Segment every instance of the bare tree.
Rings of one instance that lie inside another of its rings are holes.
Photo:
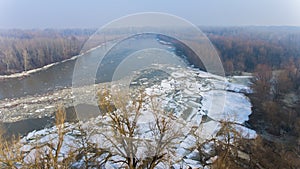
[[[164,162],[170,162],[171,155],[175,149],[170,145],[174,145],[177,139],[181,136],[179,131],[176,130],[175,123],[171,117],[171,113],[168,113],[158,107],[154,109],[148,109],[147,113],[152,113],[153,121],[149,122],[147,126],[145,124],[141,124],[140,121],[144,112],[146,95],[141,92],[134,100],[124,100],[122,96],[114,99],[117,110],[107,113],[109,120],[106,132],[101,131],[101,133],[104,137],[110,148],[108,148],[112,156],[111,161],[118,164],[122,167],[126,167],[131,169],[142,168],[151,168],[151,169]],[[144,130],[148,127],[148,135],[144,133],[139,130]]]
[[[19,138],[13,138],[9,141],[5,140],[1,135],[0,152],[0,167],[3,168],[10,168],[15,169],[19,167],[17,166],[21,166],[24,164],[24,160],[23,159],[24,155],[22,151],[21,150],[21,144],[19,144]]]

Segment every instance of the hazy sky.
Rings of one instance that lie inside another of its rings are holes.
[[[24,28],[28,29],[33,28],[97,28],[112,20],[120,17],[126,15],[139,12],[163,12],[173,14],[184,18],[197,25],[227,26],[246,25],[281,25],[300,26],[300,0],[208,0],[204,1],[200,0],[129,0],[83,0],[79,1],[75,0],[0,0],[0,28]]]

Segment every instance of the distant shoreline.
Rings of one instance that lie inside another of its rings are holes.
[[[33,69],[26,71],[21,72],[19,73],[15,73],[7,75],[0,75],[0,81],[2,80],[14,78],[20,78],[24,77],[29,76],[34,73],[44,70],[48,69],[49,68],[58,64],[59,64],[69,61],[74,60],[81,56],[98,48],[102,46],[102,43],[101,45],[94,47],[85,52],[79,54],[71,57],[71,58],[56,62],[49,64],[39,68]]]

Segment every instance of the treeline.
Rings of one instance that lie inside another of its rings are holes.
[[[300,148],[299,150],[300,142],[300,100],[299,96],[300,92],[300,50],[299,46],[300,36],[299,29],[275,28],[266,29],[264,28],[249,28],[245,29],[238,28],[234,29],[214,30],[209,36],[219,51],[227,74],[234,74],[243,71],[253,72],[254,77],[252,83],[253,94],[249,95],[252,105],[252,113],[247,124],[258,133],[261,139],[256,144],[255,155],[258,159],[259,164],[264,168],[299,168],[300,164],[299,160]]]
[[[269,65],[263,64],[257,65],[254,74],[253,84],[252,87],[254,91],[249,97],[253,106],[249,122],[250,126],[256,130],[256,132],[260,134],[262,138],[260,143],[261,147],[258,151],[259,156],[264,159],[262,164],[267,168],[299,168],[300,164],[299,158],[300,150],[299,148],[300,144],[300,102],[299,98],[300,90],[300,66],[295,66],[294,62],[290,61],[288,65],[278,70],[273,70]]]
[[[282,68],[291,60],[295,60],[295,62],[299,62],[300,54],[300,28],[294,27],[236,27],[214,28],[208,27],[210,28],[202,28],[203,32],[207,34],[208,37],[219,52],[219,54],[222,60],[226,73],[229,74],[246,71],[247,72],[253,72],[258,64],[264,64],[268,65],[273,69],[278,69]]]
[[[253,155],[258,158],[256,162],[263,168],[299,168],[300,164],[299,160],[300,148],[300,97],[299,99],[300,90],[300,28],[292,27],[237,27],[235,28],[215,28],[203,29],[218,50],[224,66],[227,75],[238,74],[245,71],[253,73],[252,85],[253,93],[249,95],[252,105],[252,113],[247,124],[259,134],[255,147],[252,151]]]
[[[82,46],[86,40],[95,30],[75,29],[58,30],[50,29],[46,29],[44,30],[0,30],[0,74],[10,74],[24,71],[44,66],[48,64],[64,60],[76,55],[80,52]]]
[[[245,71],[248,72],[253,72],[258,64],[267,64],[273,69],[278,69],[283,67],[290,59],[297,60],[300,56],[300,28],[294,27],[205,27],[201,28],[208,37],[219,52],[225,70],[228,75],[234,74]],[[37,30],[0,30],[0,74],[10,74],[40,67],[48,64],[66,59],[78,54],[87,38],[95,32],[95,29],[69,29],[57,30],[53,29]]]

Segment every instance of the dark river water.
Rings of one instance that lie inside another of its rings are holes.
[[[28,76],[14,78],[10,78],[0,81],[0,99],[9,98],[17,98],[29,95],[43,94],[52,91],[70,87],[72,86],[72,81],[75,63],[78,58],[75,59],[64,61],[42,70],[33,73]],[[120,42],[116,45],[106,54],[97,70],[95,81],[95,83],[108,82],[112,81],[112,76],[115,70],[122,61],[129,55],[135,52],[150,48],[161,49],[171,53],[178,58],[175,54],[177,49],[169,43],[163,42],[157,35],[151,34],[141,35],[130,38],[125,41]],[[43,117],[45,118],[29,119],[23,119],[19,121],[11,123],[4,123],[3,126],[6,131],[6,136],[9,137],[15,134],[23,135],[31,131],[41,129],[53,125],[54,119],[50,117]],[[99,61],[98,57],[99,53],[98,49],[95,49],[81,56],[80,55],[81,62],[84,62],[84,66],[80,67],[81,71],[90,72],[89,68],[99,65]],[[69,122],[70,121],[74,121],[75,117],[74,118],[75,111],[73,106],[66,109]],[[80,106],[92,112],[97,110],[97,107],[88,105],[82,105]],[[127,63],[127,67],[134,67],[135,62]],[[161,53],[157,53],[157,58],[162,58]],[[171,62],[177,59],[170,59],[166,60]],[[85,82],[85,79],[81,80]]]
[[[28,134],[30,131],[39,130],[46,128],[46,127],[50,127],[55,125],[55,121],[54,117],[50,117],[46,116],[48,117],[36,118],[24,119],[19,121],[13,122],[6,122],[1,124],[3,129],[5,129],[4,135],[3,136],[8,139],[13,137],[12,136],[22,135],[21,136]],[[96,117],[98,114],[98,107],[92,105],[84,104],[80,104],[76,106],[77,110],[81,109],[87,112],[84,120],[88,120],[89,118]],[[66,108],[66,117],[65,122],[77,122],[77,118],[76,111],[74,106],[73,106]]]

